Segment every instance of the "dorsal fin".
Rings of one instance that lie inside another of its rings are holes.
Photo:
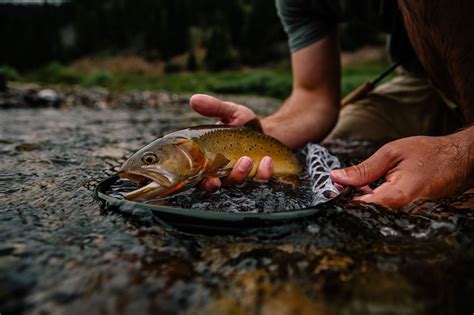
[[[250,120],[246,123],[244,125],[245,127],[256,130],[257,131],[263,133],[263,129],[259,119],[257,117],[255,118]]]

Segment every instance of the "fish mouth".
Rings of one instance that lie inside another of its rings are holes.
[[[139,200],[150,199],[159,196],[173,185],[170,179],[162,174],[156,173],[145,173],[133,171],[134,172],[126,171],[122,171],[117,174],[122,178],[125,178],[140,186],[139,188],[124,195],[127,200]]]

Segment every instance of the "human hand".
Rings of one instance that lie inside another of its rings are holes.
[[[235,103],[223,101],[211,96],[200,94],[196,94],[191,97],[190,104],[193,110],[204,116],[218,118],[222,123],[235,126],[240,126],[253,119],[258,117],[250,108]],[[207,177],[201,181],[201,187],[205,190],[211,192],[217,191],[223,185],[234,185],[243,182],[249,175],[253,167],[254,163],[250,157],[246,156],[242,156],[235,164],[230,174],[222,180],[216,177]],[[272,176],[273,170],[273,162],[270,156],[266,156],[260,161],[255,178],[259,180],[267,180]]]
[[[365,189],[367,193],[354,199],[366,202],[375,203],[392,208],[400,208],[420,198],[440,199],[462,192],[473,185],[474,161],[474,145],[473,140],[474,126],[459,133],[443,137],[432,137],[418,136],[401,139],[387,144],[380,149],[376,153],[360,164],[331,172],[331,178],[336,184],[364,187],[385,175],[385,182],[375,189]]]

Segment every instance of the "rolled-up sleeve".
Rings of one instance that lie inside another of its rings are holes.
[[[288,36],[288,41],[291,52],[294,52],[307,46],[319,40],[324,37],[335,29],[342,18],[341,8],[339,1],[335,0],[276,0],[277,13]]]

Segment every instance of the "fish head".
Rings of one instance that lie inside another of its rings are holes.
[[[132,200],[144,200],[168,195],[185,187],[189,187],[198,182],[207,160],[204,152],[198,144],[189,139],[181,138],[168,138],[164,137],[156,140],[135,153],[123,164],[119,170],[119,177],[126,178],[143,187],[126,194],[126,198]]]

